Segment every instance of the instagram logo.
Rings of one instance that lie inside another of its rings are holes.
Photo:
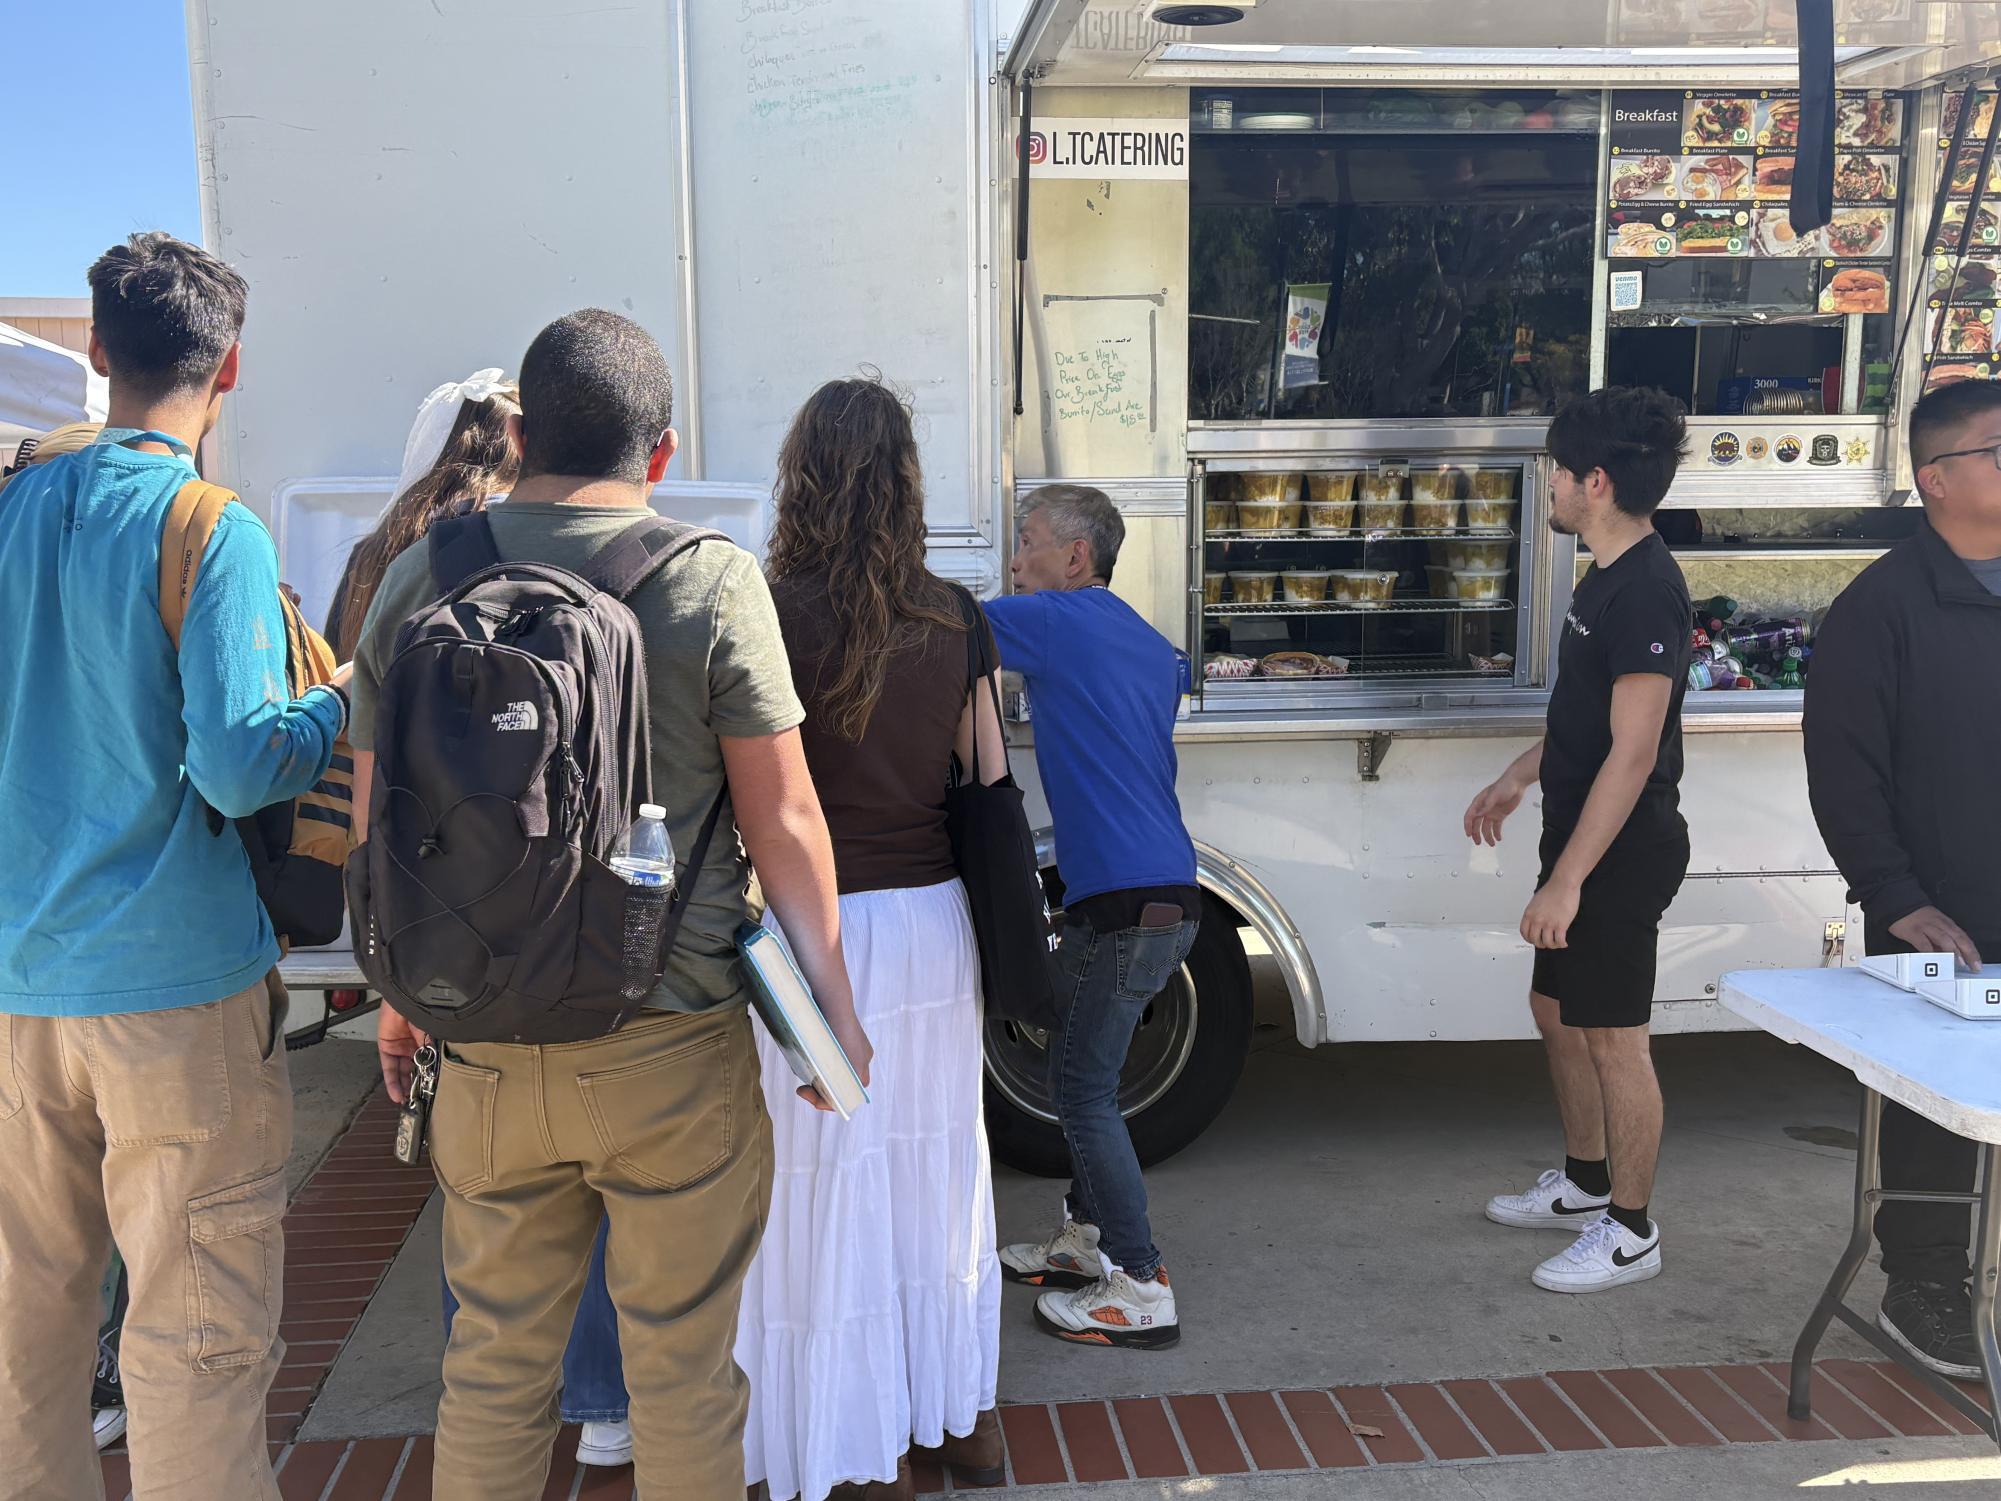
[[[1049,138],[1041,131],[1030,131],[1028,139],[1028,159],[1031,165],[1041,165],[1047,163],[1049,155]]]

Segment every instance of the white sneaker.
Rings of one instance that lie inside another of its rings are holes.
[[[1100,1279],[1103,1265],[1099,1250],[1100,1231],[1093,1225],[1070,1219],[1066,1214],[1065,1223],[1055,1236],[1042,1243],[1018,1243],[1003,1247],[998,1253],[1004,1277],[1009,1281],[1030,1286],[1062,1288],[1084,1288]]]
[[[630,1464],[633,1458],[632,1434],[629,1422],[592,1422],[583,1423],[576,1456],[579,1464],[594,1467],[618,1467]]]
[[[1588,1227],[1569,1248],[1541,1264],[1532,1275],[1535,1285],[1549,1291],[1567,1293],[1596,1292],[1657,1277],[1662,1269],[1659,1225],[1650,1221],[1651,1238],[1641,1239],[1607,1214]]]
[[[1179,1342],[1179,1328],[1174,1295],[1164,1267],[1151,1282],[1137,1283],[1122,1270],[1101,1258],[1103,1276],[1078,1290],[1046,1292],[1036,1300],[1036,1319],[1045,1332],[1071,1342],[1134,1349],[1164,1349]]]
[[[1486,1217],[1497,1224],[1526,1229],[1558,1229],[1573,1233],[1602,1215],[1610,1204],[1610,1197],[1585,1194],[1561,1169],[1551,1169],[1542,1173],[1533,1187],[1520,1195],[1498,1195],[1489,1200],[1485,1210]]]
[[[101,1451],[117,1441],[125,1434],[127,1427],[127,1410],[121,1406],[95,1408],[93,1412],[93,1423],[95,1447]]]

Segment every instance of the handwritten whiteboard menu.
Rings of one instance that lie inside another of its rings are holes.
[[[983,296],[978,208],[987,181],[975,132],[988,61],[979,59],[973,6],[936,4],[936,0],[706,0],[688,7],[694,232],[702,426],[709,480],[767,481],[790,416],[817,385],[872,366],[913,397],[934,531],[965,530],[989,512],[989,468],[973,410],[973,338]]]

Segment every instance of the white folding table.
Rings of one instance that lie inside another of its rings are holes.
[[[1856,969],[1744,970],[1723,976],[1719,991],[1723,1005],[1787,1042],[1806,1046],[1852,1071],[1863,1089],[1858,1133],[1854,1218],[1849,1243],[1796,1344],[1791,1367],[1790,1416],[1808,1418],[1812,1359],[1825,1332],[1835,1317],[1920,1377],[2001,1444],[2001,1350],[1995,1328],[1997,1281],[2001,1281],[2001,1023],[1966,1020]],[[1953,1384],[1916,1365],[1902,1348],[1847,1305],[1847,1294],[1871,1247],[1874,1209],[1885,1200],[1975,1205],[1971,1287],[1974,1328],[1992,1416]],[[1887,1098],[1980,1145],[1980,1178],[1971,1194],[1884,1189],[1881,1182],[1879,1151],[1882,1105]]]

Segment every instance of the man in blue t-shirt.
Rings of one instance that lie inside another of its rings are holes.
[[[1046,1242],[1009,1245],[1000,1253],[1005,1275],[1014,1281],[1051,1289],[1037,1300],[1037,1322],[1055,1336],[1078,1343],[1152,1349],[1174,1345],[1179,1337],[1174,1295],[1151,1236],[1142,1174],[1117,1101],[1120,1075],[1135,1027],[1146,1008],[1183,963],[1196,937],[1200,907],[1194,847],[1180,819],[1172,734],[1181,690],[1173,646],[1108,588],[1125,529],[1109,497],[1095,488],[1058,484],[1035,491],[1024,503],[1012,572],[1019,593],[987,604],[1004,669],[1023,674],[1034,706],[1038,766],[1055,825],[1067,903],[1061,947],[1060,1021],[1051,1042],[1051,1093],[1072,1155],[1073,1175],[1063,1227]]]

